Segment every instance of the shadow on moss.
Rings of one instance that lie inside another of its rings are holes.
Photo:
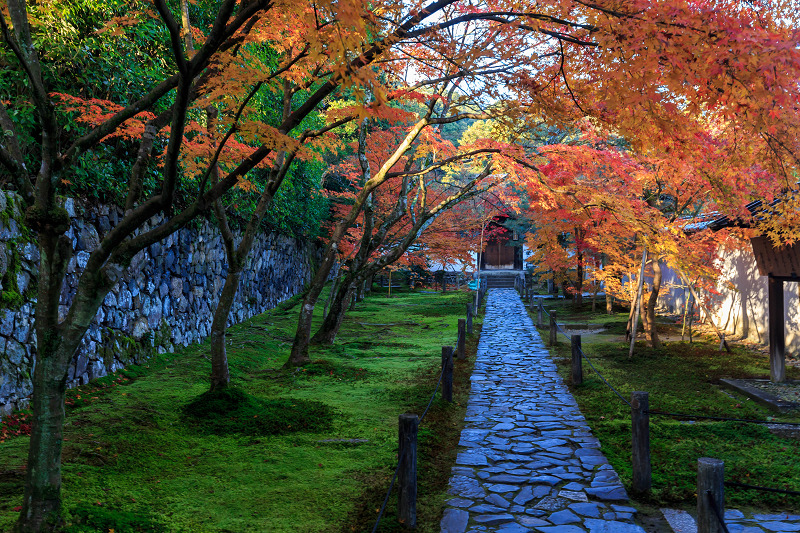
[[[116,510],[88,504],[81,504],[70,510],[70,524],[64,529],[64,533],[88,533],[114,531],[116,533],[136,533],[140,532],[155,533],[160,533],[168,531],[166,527],[146,514]]]
[[[202,432],[220,435],[234,434],[253,435],[277,435],[296,432],[316,432],[328,430],[332,427],[335,410],[321,402],[297,399],[260,399],[249,395],[238,389],[229,387],[224,389],[206,392],[185,406],[183,411],[186,421]]]

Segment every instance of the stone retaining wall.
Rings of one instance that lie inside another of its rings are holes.
[[[88,332],[69,370],[68,387],[75,387],[158,353],[200,341],[209,335],[213,311],[227,271],[225,252],[219,231],[204,220],[196,226],[182,230],[138,254],[120,282],[107,296]],[[11,193],[0,191],[0,365],[0,416],[25,404],[32,391],[31,377],[36,351],[36,341],[33,326],[39,256],[33,237],[24,227],[18,199]],[[259,238],[248,261],[228,324],[237,323],[272,308],[280,302],[300,292],[312,273],[312,258],[316,250],[295,239],[272,234]],[[75,253],[69,265],[66,283],[62,291],[60,311],[63,317],[75,292],[79,275],[100,238],[121,218],[121,211],[115,207],[83,205],[68,198],[64,205],[73,220],[68,234],[72,240]],[[159,216],[150,221],[153,226],[164,219]]]

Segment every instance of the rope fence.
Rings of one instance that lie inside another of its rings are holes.
[[[742,483],[731,481],[724,481],[725,486],[729,486],[735,488],[740,488],[746,490],[752,490],[764,492],[776,493],[789,495],[794,496],[800,496],[800,491],[795,491],[793,490],[764,487]]]
[[[431,408],[438,392],[442,387],[442,396],[445,401],[452,402],[453,367],[454,351],[453,346],[442,346],[442,369],[433,392],[421,416],[417,419],[416,415],[400,414],[399,429],[399,439],[398,462],[371,532],[376,533],[382,519],[398,478],[400,478],[400,491],[398,495],[398,519],[407,527],[416,527],[416,455],[417,431]],[[466,343],[466,323],[465,319],[459,319],[459,325],[456,343],[459,348],[459,358],[464,358],[464,347]],[[468,304],[467,314],[471,331],[473,310]]]
[[[546,315],[550,320],[551,326],[571,342],[573,353],[573,382],[576,375],[580,377],[578,384],[582,381],[582,370],[575,368],[578,353],[577,365],[586,360],[592,370],[611,391],[625,404],[631,408],[633,439],[633,468],[634,490],[638,486],[639,492],[645,492],[650,490],[651,481],[649,439],[649,416],[653,415],[681,419],[694,419],[781,426],[800,426],[800,422],[788,422],[705,415],[693,413],[681,413],[649,409],[648,392],[635,392],[631,395],[635,402],[628,401],[598,370],[582,349],[579,335],[571,336],[555,321],[555,316],[543,308],[541,299],[539,299],[539,324],[542,325],[542,316]],[[725,486],[737,489],[759,491],[800,497],[800,491],[759,486],[731,481],[723,481],[720,470],[719,490],[720,500]],[[705,493],[709,506],[709,510],[713,512],[723,530],[728,533],[728,529],[713,494],[709,491],[701,491],[698,486],[698,502]]]
[[[767,420],[747,419],[706,415],[690,413],[678,413],[666,411],[654,410],[647,410],[648,414],[678,418],[685,418],[704,419],[720,421],[740,422],[758,424],[784,425],[791,426],[800,426],[800,421],[796,422],[784,422],[773,420]],[[629,406],[631,405],[629,401],[598,371],[589,358],[581,348],[578,348],[581,356],[598,376],[616,395],[622,402]],[[571,341],[572,337],[567,334],[565,330],[556,324],[557,331],[563,335],[566,339]],[[544,312],[550,318],[552,317],[546,309]]]

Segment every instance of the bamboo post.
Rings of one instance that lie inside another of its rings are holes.
[[[554,347],[557,343],[557,334],[558,334],[556,317],[557,313],[555,309],[550,309],[550,324],[549,345]]]
[[[417,436],[419,421],[417,414],[400,414],[399,419],[399,448],[398,459],[399,463],[398,476],[398,521],[406,528],[416,528],[417,469],[416,459],[417,455]]]
[[[633,490],[638,493],[646,493],[651,489],[652,481],[649,428],[649,392],[637,391],[632,393],[631,406],[632,434],[632,459],[633,481]]]
[[[571,373],[573,385],[581,385],[583,382],[582,359],[581,348],[581,335],[571,335],[571,342],[572,357],[571,362]]]
[[[724,517],[724,461],[712,458],[698,458],[697,494],[697,533],[724,533],[720,517]],[[716,510],[713,508],[716,503]]]
[[[453,346],[443,346],[441,355],[442,361],[442,370],[443,374],[442,379],[442,398],[448,402],[452,402],[453,374]]]
[[[466,319],[458,319],[458,325],[457,348],[457,356],[460,361],[466,359],[465,347],[466,345]]]

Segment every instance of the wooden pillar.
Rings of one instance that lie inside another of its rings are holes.
[[[465,347],[466,343],[466,319],[458,319],[457,347],[457,356],[460,361],[466,359]]]
[[[417,480],[417,436],[419,421],[417,414],[400,414],[399,419],[399,450],[398,459],[399,463],[398,478],[398,520],[405,528],[415,528],[417,519],[416,514]]]
[[[723,527],[712,503],[712,497],[720,517],[724,517],[724,464],[721,460],[710,458],[699,458],[698,463],[697,492],[697,533],[724,533]]]
[[[473,333],[473,304],[466,304],[466,326],[468,335]]]
[[[770,378],[772,382],[784,382],[786,379],[785,366],[785,327],[784,304],[783,281],[772,276],[768,277],[769,335],[770,357]]]
[[[453,346],[442,346],[442,370],[443,374],[442,379],[442,395],[444,399],[449,402],[452,402],[453,376]]]
[[[649,397],[648,392],[637,391],[632,393],[631,406],[632,430],[632,453],[633,491],[639,493],[646,493],[651,489],[652,483],[649,429]]]
[[[572,382],[575,386],[583,384],[582,360],[581,347],[581,335],[571,335],[571,351],[572,355],[571,364],[571,372]]]

